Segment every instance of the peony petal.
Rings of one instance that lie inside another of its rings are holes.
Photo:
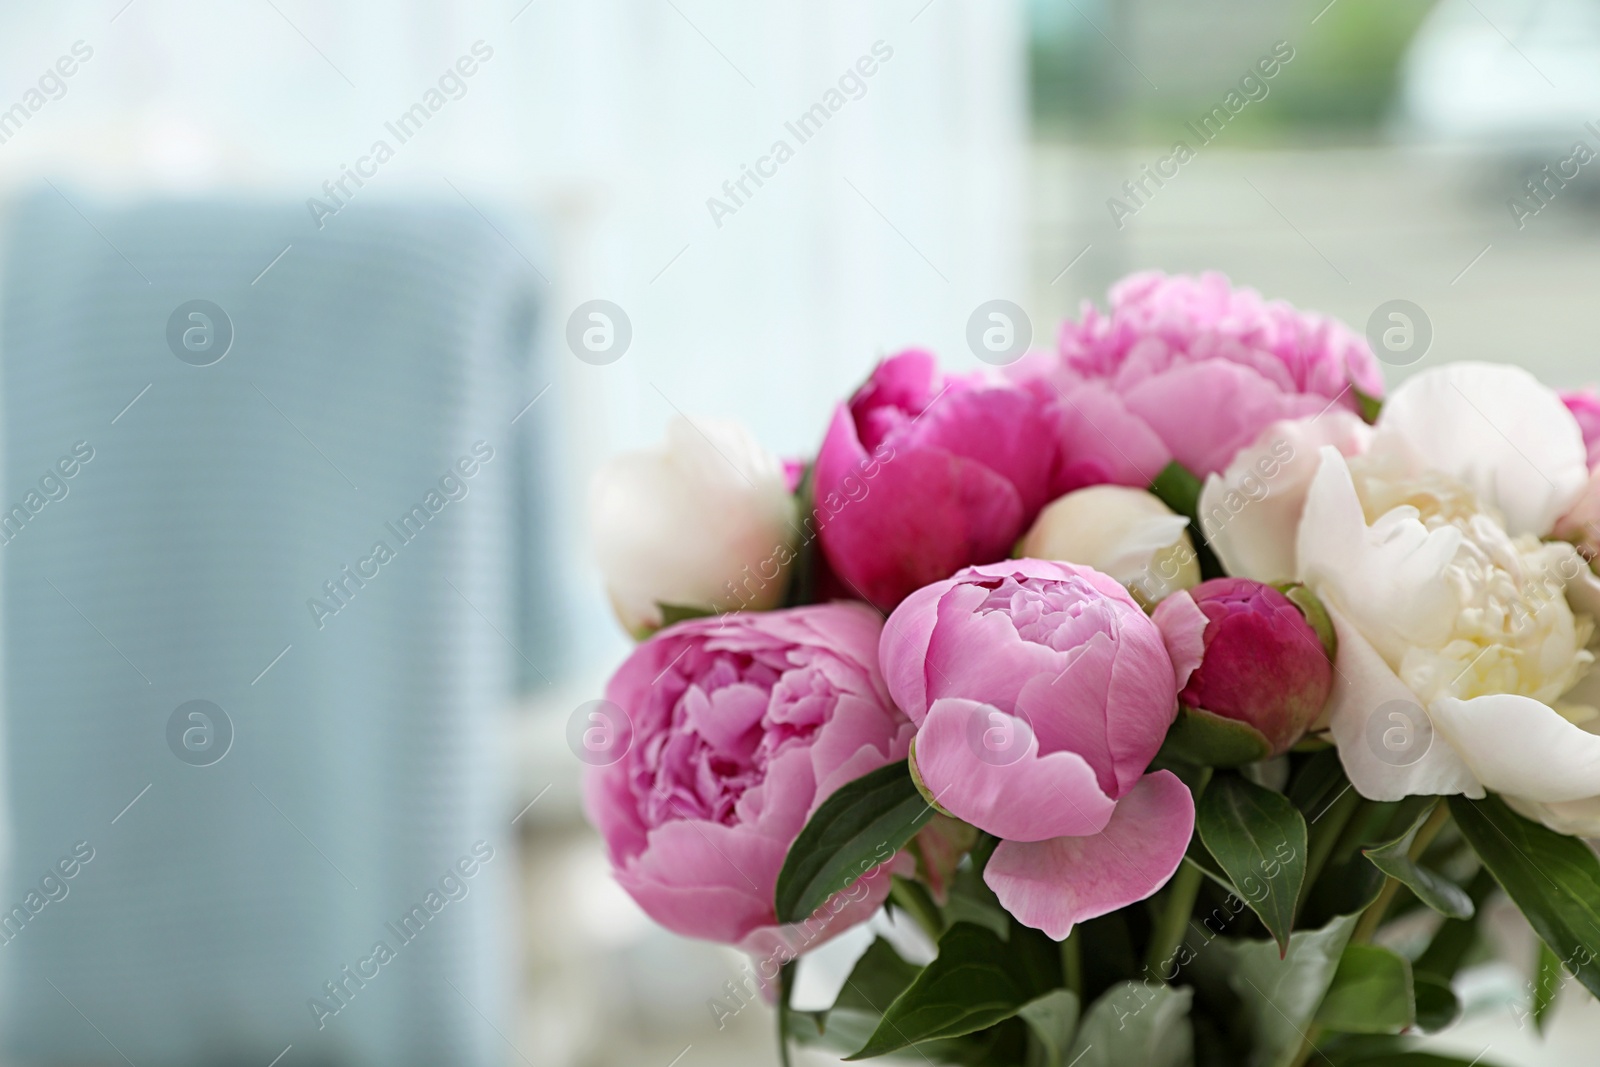
[[[1332,602],[1323,601],[1337,633],[1338,649],[1332,693],[1325,714],[1347,776],[1358,793],[1369,800],[1395,801],[1411,795],[1452,795],[1483,796],[1483,786],[1449,743],[1435,734],[1432,718],[1369,643]],[[1385,736],[1394,737],[1394,744],[1386,747]]]
[[[1297,545],[1299,576],[1330,606],[1336,604],[1390,664],[1397,664],[1410,646],[1441,647],[1450,635],[1461,606],[1453,584],[1444,577],[1456,556],[1463,534],[1449,524],[1429,531],[1410,508],[1394,508],[1369,529],[1345,459],[1336,449],[1325,445],[1320,451],[1322,461],[1308,493]]]
[[[1188,788],[1169,771],[1160,771],[1145,776],[1121,801],[1102,832],[1089,836],[1065,836],[1038,842],[1001,841],[984,871],[984,881],[994,890],[1003,906],[1018,920],[1062,941],[1076,923],[1100,916],[1152,895],[1172,877],[1189,845],[1194,823],[1194,800]]]
[[[787,842],[743,829],[700,820],[683,819],[666,823],[650,831],[648,847],[635,861],[616,868],[616,880],[654,920],[678,934],[726,942],[738,942],[758,927],[775,921],[771,891],[787,850]]]
[[[1004,558],[1024,528],[1026,516],[1016,487],[1007,479],[979,462],[936,448],[898,450],[879,460],[868,460],[858,441],[847,411],[840,408],[817,461],[815,504],[821,545],[836,576],[856,595],[888,611],[914,590],[947,577],[967,564]]]
[[[1543,804],[1512,796],[1504,796],[1506,803],[1524,817],[1538,821],[1558,833],[1587,838],[1600,838],[1600,796],[1592,797],[1579,801],[1561,803]]]
[[[831,897],[802,923],[760,926],[739,941],[738,947],[757,961],[757,973],[773,981],[779,966],[785,961],[814,949],[854,926],[871,918],[882,905],[892,887],[892,874],[910,877],[915,874],[915,860],[903,850],[888,861],[869,871],[851,886]],[[770,989],[777,989],[775,980]]]
[[[916,738],[915,759],[918,773],[941,807],[983,830],[1009,840],[1038,841],[1065,835],[1093,834],[1104,827],[1117,804],[1103,793],[1090,764],[1075,752],[1059,751],[1040,756],[1038,742],[1026,721],[976,701],[946,697],[934,702]],[[979,757],[992,730],[1004,741],[989,760]]]
[[[1128,409],[1144,419],[1171,449],[1174,457],[1190,471],[1202,477],[1226,468],[1239,450],[1258,437],[1263,427],[1277,420],[1314,415],[1330,405],[1323,396],[1287,392],[1253,368],[1219,359],[1193,363],[1151,377],[1123,393]]]
[[[991,592],[982,585],[960,581],[940,601],[937,624],[928,647],[928,692],[930,696],[978,696],[1008,712],[1015,711],[1021,693],[1041,679],[1053,679],[1070,662],[1076,651],[1058,652],[1049,646],[1022,639],[1013,620],[1005,611],[976,611]],[[1114,609],[1106,605],[1087,604],[1083,613],[1109,615]]]
[[[1103,383],[1088,382],[1061,390],[1042,379],[1034,388],[1046,401],[1058,405],[1062,443],[1062,466],[1056,490],[1060,494],[1085,486],[1105,483],[1142,488],[1148,486],[1172,459],[1170,450],[1145,421],[1127,410],[1121,398]]]
[[[1509,533],[1547,535],[1558,518],[1572,506],[1588,477],[1587,457],[1580,425],[1557,394],[1521,368],[1503,364],[1452,363],[1419,373],[1406,381],[1386,401],[1378,421],[1375,447],[1388,440],[1400,441],[1420,465],[1452,475],[1474,488],[1485,501],[1503,513]]]
[[[885,620],[879,643],[878,659],[889,693],[897,705],[918,725],[923,721],[929,703],[926,677],[928,648],[938,616],[938,602],[949,589],[948,583],[936,583],[917,590],[903,600]]]
[[[1600,737],[1581,728],[1540,702],[1520,695],[1494,694],[1469,699],[1439,698],[1429,710],[1437,730],[1458,752],[1485,788],[1542,803],[1574,802],[1600,796]]]
[[[1118,797],[1134,787],[1159,750],[1178,713],[1175,673],[1157,667],[1171,662],[1158,629],[1142,615],[1119,626],[1116,656],[1106,700],[1106,737],[1116,774]]]
[[[1100,788],[1114,799],[1126,790],[1118,779],[1118,766],[1110,741],[1110,708],[1122,708],[1113,702],[1112,681],[1118,650],[1110,634],[1100,631],[1067,653],[1053,654],[1054,662],[1029,677],[1017,696],[1015,709],[1033,724],[1042,752],[1071,751],[1081,756],[1095,769]],[[1148,763],[1148,758],[1138,767],[1135,778]]]
[[[1017,488],[1025,512],[1031,517],[1052,498],[1058,458],[1054,440],[1059,430],[1050,412],[1027,391],[1008,386],[952,388],[913,425],[894,444],[897,452],[937,449],[970,459],[1001,475]]]
[[[1320,462],[1319,448],[1330,445],[1346,456],[1359,454],[1369,446],[1371,431],[1356,415],[1339,408],[1308,419],[1279,421],[1269,425],[1253,443],[1240,451],[1224,472],[1207,477],[1198,503],[1201,531],[1229,575],[1270,582],[1293,579],[1297,573],[1296,541],[1307,494]]]
[[[1200,609],[1188,591],[1180,591],[1164,599],[1151,616],[1160,630],[1169,655],[1173,662],[1177,689],[1181,692],[1186,685],[1189,677],[1202,661],[1205,649],[1204,634],[1210,620]]]

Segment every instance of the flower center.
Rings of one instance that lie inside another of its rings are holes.
[[[1114,625],[1107,598],[1087,581],[1075,575],[1058,579],[1012,576],[981,582],[990,592],[977,611],[984,613],[999,611],[1005,613],[1021,639],[1062,652],[1078,646],[1095,630]]]
[[[1504,692],[1537,699],[1577,722],[1597,716],[1596,709],[1562,704],[1561,698],[1585,675],[1595,658],[1586,648],[1594,632],[1594,620],[1570,610],[1564,588],[1584,568],[1583,560],[1569,543],[1542,541],[1532,535],[1510,536],[1496,513],[1481,502],[1469,486],[1435,471],[1410,476],[1386,459],[1369,454],[1349,460],[1357,492],[1369,525],[1399,506],[1413,509],[1426,529],[1455,528],[1462,541],[1442,575],[1459,605],[1447,637],[1432,648],[1413,644],[1394,667],[1401,680],[1425,701],[1447,696],[1463,699]]]

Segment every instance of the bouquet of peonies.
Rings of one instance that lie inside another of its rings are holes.
[[[792,1042],[818,1043],[861,1059],[899,1053],[930,1063],[1130,1067],[1463,1064],[1409,1049],[1462,1014],[1453,977],[1487,952],[1478,922],[1487,902],[1503,893],[1539,935],[1525,1015],[1537,1027],[1567,975],[1600,994],[1600,863],[1583,838],[1600,836],[1600,672],[1591,671],[1600,582],[1591,568],[1600,533],[1600,398],[1554,393],[1517,367],[1456,362],[1415,374],[1387,398],[1372,350],[1347,327],[1209,276],[1141,274],[1113,287],[1108,314],[1087,306],[1048,352],[983,375],[947,376],[920,350],[888,358],[836,412],[814,460],[781,462],[736,425],[676,422],[664,450],[624,456],[601,471],[592,496],[595,545],[619,617],[641,641],[585,716],[586,803],[624,889],[669,930],[740,946],[753,959],[745,980],[710,1005],[717,1022],[757,998],[775,1004],[783,1058]],[[797,957],[888,907],[897,938],[873,940],[827,1011],[799,1011],[788,1002]]]

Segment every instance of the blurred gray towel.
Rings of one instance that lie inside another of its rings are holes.
[[[541,408],[519,412],[541,387],[529,354],[540,279],[503,232],[462,202],[350,205],[317,231],[299,203],[162,202],[115,208],[64,186],[13,204],[4,271],[0,358],[4,440],[0,572],[3,587],[4,783],[11,835],[0,897],[0,971],[4,977],[0,1042],[8,1064],[258,1065],[308,1065],[474,1065],[504,1062],[514,1025],[515,866],[503,728],[518,684],[550,664],[530,560],[540,554],[533,435]],[[231,749],[207,767],[226,731],[220,718],[173,714],[196,699],[221,707],[233,729]],[[223,309],[199,318],[173,312],[197,299]],[[224,359],[203,367],[221,341],[229,321],[234,336]]]

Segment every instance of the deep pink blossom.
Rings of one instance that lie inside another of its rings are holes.
[[[1061,457],[1057,417],[1029,391],[976,378],[942,377],[928,352],[908,351],[882,362],[862,388],[836,411],[815,464],[814,498],[821,545],[834,574],[849,592],[888,611],[914,589],[949,576],[962,566],[1003,559],[1042,507],[1059,493]]]

